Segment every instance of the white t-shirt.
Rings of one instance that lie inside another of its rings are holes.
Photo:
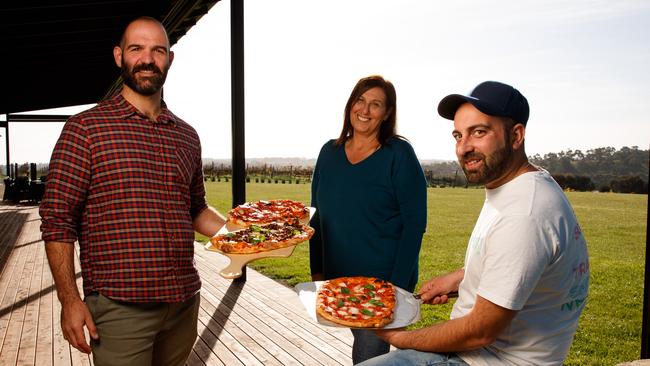
[[[473,308],[477,294],[495,304],[505,308],[519,311],[511,323],[491,345],[469,352],[460,352],[459,356],[470,365],[561,365],[569,350],[588,293],[589,275],[589,265],[586,243],[571,206],[561,189],[546,171],[524,173],[496,189],[486,189],[486,200],[469,241],[465,259],[465,276],[459,287],[459,297],[452,310],[451,318],[459,318],[469,313]]]

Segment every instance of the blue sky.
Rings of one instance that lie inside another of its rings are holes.
[[[398,132],[410,140],[421,159],[455,159],[451,122],[444,120],[435,112],[438,101],[449,93],[467,93],[479,82],[490,79],[511,83],[527,97],[531,106],[531,115],[527,129],[526,148],[529,155],[572,149],[586,150],[603,146],[637,146],[646,150],[650,141],[650,71],[650,1],[548,1],[512,0],[489,2],[479,0],[446,2],[419,0],[332,0],[327,2],[302,0],[245,0],[246,112],[246,153],[248,157],[316,157],[322,143],[339,135],[344,104],[358,78],[379,73],[396,84],[398,100]],[[201,137],[204,157],[230,158],[230,107],[229,0],[222,0],[173,48],[176,55],[165,89],[165,99],[172,110],[194,126]],[[47,161],[61,126],[19,126],[11,124],[12,161]],[[16,142],[41,140],[42,152],[23,150]]]

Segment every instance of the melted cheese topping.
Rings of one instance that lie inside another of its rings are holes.
[[[367,320],[373,317],[382,317],[391,313],[383,301],[381,295],[385,293],[387,289],[383,288],[376,289],[373,285],[363,285],[359,284],[351,287],[346,283],[340,282],[333,286],[324,286],[320,291],[323,297],[319,297],[319,305],[328,313],[341,319],[356,320],[362,319]]]

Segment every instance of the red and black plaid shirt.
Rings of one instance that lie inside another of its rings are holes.
[[[199,137],[192,127],[173,114],[163,104],[163,111],[155,122],[140,113],[119,94],[93,108],[71,117],[65,125],[53,151],[46,183],[46,191],[40,207],[42,240],[73,243],[79,240],[84,293],[97,292],[117,300],[137,302],[177,302],[186,300],[200,289],[201,283],[193,260],[194,236],[192,221],[206,206]]]

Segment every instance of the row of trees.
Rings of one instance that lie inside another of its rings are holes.
[[[605,192],[630,193],[648,194],[648,183],[643,180],[639,175],[628,175],[612,179],[609,183],[596,187],[594,183],[590,177],[581,175],[565,174],[553,174],[554,178],[562,188],[566,190],[585,191],[594,191],[597,187],[599,192]]]
[[[631,193],[648,193],[649,151],[635,147],[624,147],[618,150],[612,147],[595,148],[584,152],[577,150],[570,150],[547,154],[530,156],[529,160],[534,164],[542,167],[550,172],[563,189],[582,191],[591,191]],[[313,171],[313,165],[270,164],[247,164],[248,182],[275,183],[306,183],[310,182]],[[429,187],[468,187],[468,183],[458,163],[453,160],[422,164]],[[207,162],[203,167],[206,180],[228,180],[231,175],[231,165],[226,163]],[[28,175],[31,167],[26,163],[12,167],[16,175]],[[38,164],[38,176],[44,176],[47,171],[47,164]]]
[[[532,163],[545,168],[556,177],[561,176],[560,180],[567,179],[567,185],[563,187],[579,190],[590,190],[609,191],[629,193],[648,193],[649,150],[640,150],[637,145],[631,147],[623,147],[618,150],[612,147],[604,147],[588,150],[584,153],[580,150],[569,150],[558,153],[549,153],[542,156],[538,154],[529,158]],[[593,186],[589,185],[584,181],[585,177],[592,181]]]
[[[648,193],[648,187],[649,151],[633,147],[624,147],[618,150],[612,147],[607,147],[592,149],[585,152],[578,150],[569,150],[556,153],[549,153],[542,156],[538,154],[528,158],[531,162],[549,171],[563,189],[581,191],[592,191],[630,193]],[[468,187],[468,183],[458,163],[453,160],[422,164],[429,187]],[[300,178],[307,183],[312,174],[313,166],[277,166],[266,164],[247,166],[247,174],[274,180],[277,176],[288,180]],[[221,172],[230,175],[229,167]]]
[[[247,182],[255,181],[263,183],[268,182],[280,183],[289,182],[309,182],[313,173],[313,167],[286,165],[258,164],[247,164],[246,168],[247,178]],[[231,168],[230,164],[216,164],[212,162],[203,166],[204,174],[207,180],[215,180],[228,179],[231,175]]]

